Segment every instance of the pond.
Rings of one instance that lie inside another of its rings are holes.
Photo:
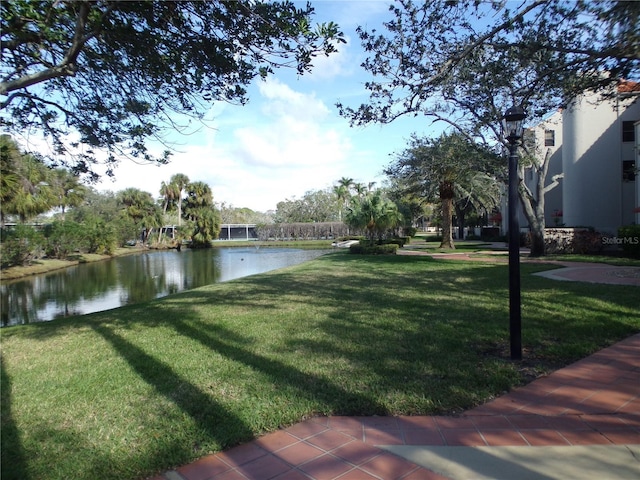
[[[107,310],[125,305],[143,302],[181,291],[277,269],[305,262],[324,254],[328,250],[307,250],[287,248],[270,248],[251,246],[238,248],[222,248],[175,251],[154,251],[119,257],[106,261],[84,264],[0,285],[1,326],[7,326],[54,320],[60,318]]]

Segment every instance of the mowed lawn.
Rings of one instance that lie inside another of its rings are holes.
[[[508,273],[506,264],[436,260],[418,256],[354,256],[340,251],[298,266],[230,282],[208,286],[143,304],[41,324],[2,329],[2,479],[140,479],[315,415],[377,415],[453,414],[482,403],[539,375],[588,355],[601,348],[640,331],[640,292],[637,287],[560,282],[531,275],[550,266],[522,264],[523,363],[509,361]]]

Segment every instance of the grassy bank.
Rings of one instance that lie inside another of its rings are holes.
[[[2,281],[7,281],[19,279],[33,275],[37,275],[57,270],[66,268],[83,263],[87,263],[108,260],[114,257],[139,253],[147,250],[137,247],[123,247],[117,249],[112,255],[98,254],[78,254],[66,260],[58,259],[40,259],[33,261],[31,265],[9,267],[0,270],[0,277]]]
[[[640,330],[640,302],[637,287],[597,285],[555,281],[529,274],[549,267],[526,264],[522,266],[524,363],[508,361],[508,305],[507,266],[489,263],[440,261],[418,256],[360,257],[338,252],[302,265],[226,283],[212,285],[151,302],[49,323],[2,329],[2,479],[136,479],[176,466],[315,414],[406,414],[455,413],[483,402],[546,371],[560,367]]]

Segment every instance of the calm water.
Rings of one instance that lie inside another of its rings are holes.
[[[119,257],[107,261],[85,264],[6,284],[0,285],[1,309],[1,325],[5,326],[53,320],[73,315],[81,315],[146,301],[184,290],[273,270],[301,263],[324,254],[327,250],[306,250],[283,248],[260,248],[253,246],[244,248],[219,248],[203,250],[158,251]]]

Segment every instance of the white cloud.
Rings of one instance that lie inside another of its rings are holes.
[[[174,173],[184,173],[192,180],[204,181],[211,186],[216,201],[261,211],[274,209],[279,201],[303,194],[307,191],[326,187],[339,178],[353,148],[349,139],[349,132],[345,122],[341,125],[335,122],[328,107],[312,93],[301,93],[273,78],[257,85],[258,94],[250,106],[224,109],[218,116],[218,127],[215,132],[205,130],[198,136],[185,138],[195,143],[185,146],[175,153],[170,164],[162,167],[140,166],[124,161],[118,169],[116,183],[102,182],[101,188],[118,190],[132,186],[157,194],[161,181],[167,181]],[[241,127],[237,117],[244,119]]]
[[[330,113],[329,108],[312,93],[308,94],[299,92],[294,90],[274,77],[270,77],[265,81],[258,82],[258,89],[262,97],[270,101],[264,104],[263,109],[264,114],[268,116],[291,116],[298,119],[321,120],[326,118]]]

